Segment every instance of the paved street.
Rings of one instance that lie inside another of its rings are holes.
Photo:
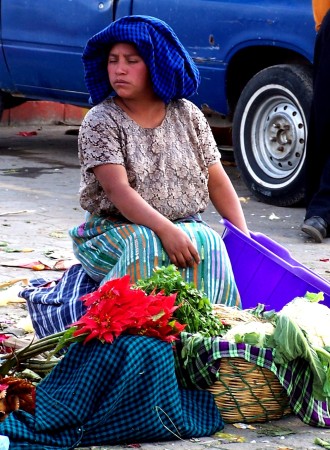
[[[0,240],[7,241],[11,247],[33,247],[35,255],[48,249],[71,251],[71,245],[67,235],[67,229],[82,220],[83,212],[78,204],[79,166],[77,155],[77,137],[72,133],[78,128],[61,126],[46,126],[39,129],[33,126],[28,128],[8,127],[0,128],[0,215],[2,236]],[[293,257],[317,273],[330,280],[330,262],[325,260],[329,258],[330,239],[321,244],[312,243],[299,229],[304,216],[304,208],[282,208],[264,204],[255,200],[240,179],[237,168],[225,165],[241,200],[250,231],[263,233],[288,249]],[[219,216],[211,205],[204,214],[204,218],[220,232],[223,228],[219,223]],[[22,270],[6,269],[0,268],[0,279],[19,276]],[[19,137],[18,133],[23,131],[35,131],[37,135]],[[13,259],[13,254],[6,254],[2,257]]]
[[[18,267],[23,264],[40,261],[52,267],[59,260],[63,260],[69,264],[72,260],[71,245],[67,232],[70,227],[82,221],[83,213],[78,203],[79,167],[77,156],[77,144],[76,127],[54,126],[39,127],[2,127],[0,131],[0,283],[18,278],[32,278],[41,272],[33,269]],[[304,214],[304,208],[281,208],[263,204],[255,200],[240,180],[236,167],[226,164],[226,168],[239,194],[249,227],[251,231],[265,234],[288,249],[293,257],[306,266],[330,281],[330,264],[329,259],[330,239],[321,244],[314,244],[299,231]],[[198,441],[177,441],[162,443],[141,444],[142,450],[196,449],[200,448],[241,450],[250,449],[314,449],[322,447],[313,444],[316,436],[330,441],[330,430],[316,429],[303,424],[298,418],[290,416],[275,422],[255,425],[255,429],[236,428],[232,425],[226,425],[224,432],[245,437],[246,443],[229,442],[216,437],[203,439]],[[18,320],[26,315],[26,310],[22,303],[5,307],[0,305],[0,317],[9,311]],[[219,217],[211,205],[204,214],[204,219],[220,232],[224,229],[219,222]],[[45,270],[42,275],[60,277],[60,272],[55,270]],[[23,131],[35,131],[36,135],[26,136],[18,135]],[[104,447],[119,450],[128,447],[120,446]]]

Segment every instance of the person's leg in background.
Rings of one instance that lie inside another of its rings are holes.
[[[328,234],[330,222],[330,141],[329,137],[330,129],[330,10],[324,19],[316,39],[314,59],[314,91],[308,135],[307,150],[307,162],[306,211],[305,220],[301,229],[317,242],[321,242]]]

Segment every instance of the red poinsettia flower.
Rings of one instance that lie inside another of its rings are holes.
[[[0,343],[4,342],[5,341],[10,337],[4,334],[0,334]]]
[[[176,339],[177,335],[183,330],[185,326],[173,320],[173,313],[179,306],[175,306],[176,294],[168,296],[161,292],[148,295],[141,289],[133,288],[130,283],[128,275],[121,278],[108,281],[97,290],[82,297],[82,300],[88,308],[86,313],[76,322],[72,325],[76,328],[73,334],[76,337],[86,335],[85,343],[92,339],[97,338],[104,342],[112,343],[114,339],[123,333],[151,336],[170,342]]]
[[[9,336],[5,334],[0,334],[0,354],[3,354],[10,353],[14,350],[11,347],[5,344],[2,344],[11,336]]]
[[[9,385],[5,383],[1,383],[3,384],[0,384],[0,392],[5,391],[8,389]]]

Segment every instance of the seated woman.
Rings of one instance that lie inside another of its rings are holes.
[[[93,288],[90,278],[97,284],[129,274],[133,283],[138,279],[150,276],[155,267],[172,263],[179,267],[186,281],[194,282],[214,302],[239,304],[239,297],[229,259],[220,236],[199,218],[210,198],[219,213],[244,232],[248,232],[238,198],[220,163],[220,156],[207,121],[197,107],[184,98],[196,92],[200,79],[197,68],[170,28],[161,20],[144,16],[129,16],[120,19],[90,39],[83,54],[87,86],[94,106],[88,113],[81,126],[79,138],[79,152],[81,163],[80,203],[87,213],[85,223],[70,230],[76,256],[89,279],[81,276],[81,267],[74,267],[70,277],[66,274],[72,290]],[[113,444],[210,435],[223,428],[223,421],[211,394],[207,391],[181,389],[176,378],[173,349],[170,344],[145,336],[120,336],[110,345],[96,339],[84,345],[80,343],[73,344],[60,362],[36,388],[36,416],[24,411],[13,412],[0,426],[0,433],[9,437],[11,450],[74,448],[81,446]],[[57,318],[57,324],[64,326],[64,320]],[[59,297],[66,296],[62,288]]]
[[[87,213],[85,222],[70,230],[76,257],[91,278],[100,283],[129,274],[133,283],[138,279],[150,276],[155,267],[174,263],[180,270],[185,280],[191,282],[204,291],[212,302],[239,305],[240,301],[227,252],[219,234],[202,221],[200,214],[204,211],[210,198],[219,213],[244,232],[249,233],[237,195],[220,162],[220,155],[210,128],[202,112],[187,99],[197,91],[200,81],[199,70],[170,27],[160,20],[147,16],[127,16],[116,21],[89,40],[83,54],[86,84],[94,107],[88,112],[81,126],[79,136],[79,154],[81,165],[80,204]]]

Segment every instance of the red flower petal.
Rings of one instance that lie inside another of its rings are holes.
[[[0,343],[4,342],[5,341],[10,337],[4,334],[0,334]]]
[[[128,275],[121,278],[108,281],[102,285],[99,289],[92,293],[86,295],[81,298],[87,307],[87,312],[74,324],[77,328],[73,336],[79,336],[87,333],[88,337],[85,340],[87,343],[90,339],[97,338],[104,342],[113,342],[114,339],[124,332],[154,336],[155,337],[169,341],[175,339],[174,335],[179,333],[185,327],[179,323],[177,328],[172,316],[174,311],[179,307],[175,305],[176,299],[176,294],[167,296],[162,292],[148,295],[141,289],[131,288]]]

